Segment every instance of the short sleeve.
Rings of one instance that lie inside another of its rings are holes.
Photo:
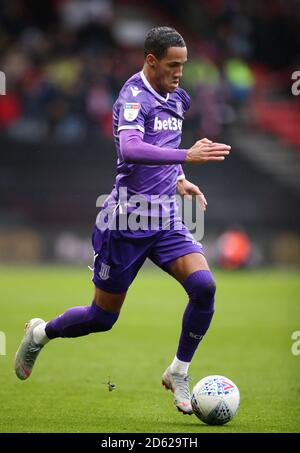
[[[145,95],[142,90],[138,94],[138,96],[131,86],[128,86],[124,93],[120,98],[119,114],[118,123],[118,131],[122,130],[135,129],[140,130],[143,134],[145,131],[145,125],[150,108],[149,104]]]

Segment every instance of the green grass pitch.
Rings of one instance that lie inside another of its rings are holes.
[[[143,268],[129,291],[118,322],[110,332],[95,334],[75,339],[58,339],[48,344],[40,354],[32,375],[28,381],[22,382],[16,378],[13,368],[14,355],[22,336],[24,322],[32,317],[41,317],[47,320],[76,305],[88,305],[92,300],[93,292],[89,271],[83,267],[1,267],[0,272],[0,330],[6,335],[6,355],[0,355],[0,397],[1,405],[0,432],[91,432],[108,433],[127,432],[160,433],[245,432],[300,432],[300,355],[292,355],[292,333],[300,330],[300,280],[298,271],[267,270],[246,272],[214,272],[217,285],[216,310],[212,325],[196,354],[190,369],[193,385],[204,376],[218,374],[227,376],[238,385],[241,395],[241,404],[237,416],[227,425],[217,427],[204,425],[194,416],[183,416],[172,405],[172,394],[161,387],[161,375],[175,354],[180,330],[181,318],[186,302],[184,290],[176,281],[162,271]],[[117,387],[110,393],[106,383],[109,378]]]

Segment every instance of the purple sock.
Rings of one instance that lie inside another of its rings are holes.
[[[110,330],[115,322],[117,321],[119,314],[118,312],[109,312],[96,305],[94,301],[90,306],[80,306],[69,309],[61,315],[48,322],[45,329],[48,338],[53,339],[59,337],[77,337],[87,335],[93,332],[97,332]]]
[[[214,298],[216,287],[211,272],[207,270],[200,270],[191,274],[183,283],[183,285],[189,296],[189,303],[188,303],[183,316],[182,325],[182,330],[178,348],[176,355],[178,359],[186,362],[190,362],[202,338],[206,332],[210,324],[214,311]]]

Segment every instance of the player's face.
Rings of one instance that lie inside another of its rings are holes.
[[[158,60],[153,55],[153,59],[154,67],[153,65],[156,88],[160,92],[172,92],[178,87],[180,79],[182,76],[184,63],[187,61],[187,51],[186,47],[170,47],[162,58]]]

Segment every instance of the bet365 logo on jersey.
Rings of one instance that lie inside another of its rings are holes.
[[[154,129],[155,131],[166,130],[171,130],[173,131],[182,130],[182,125],[183,121],[179,119],[177,119],[173,117],[168,117],[168,119],[161,120],[157,115],[154,120]]]

